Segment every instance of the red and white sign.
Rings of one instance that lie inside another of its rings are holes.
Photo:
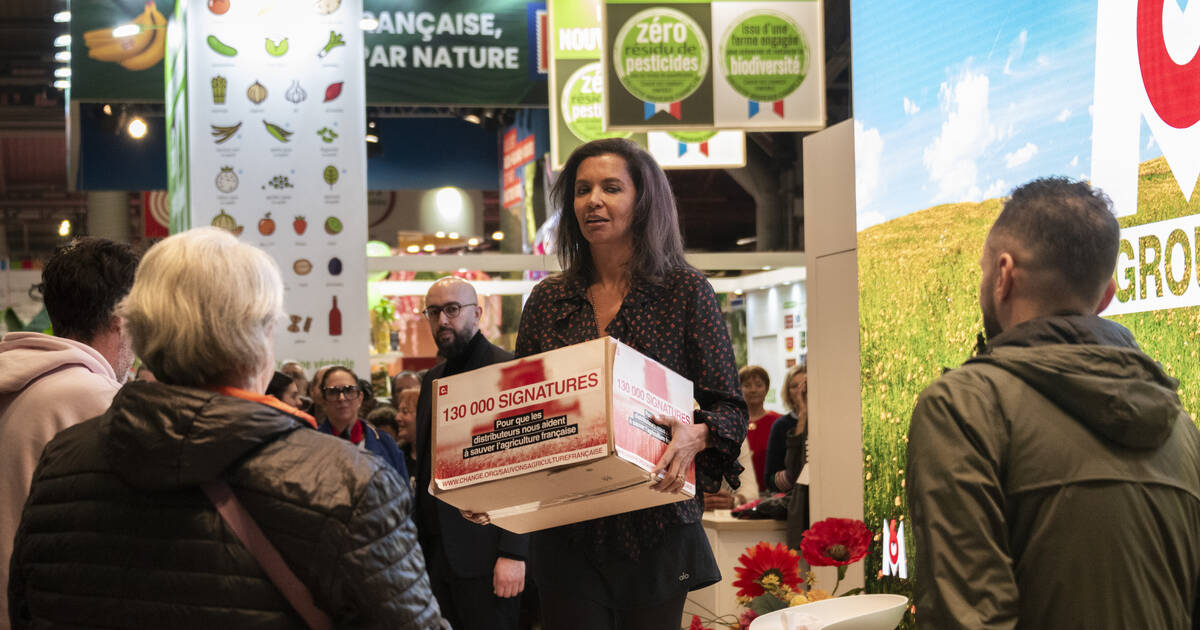
[[[1104,190],[1111,198],[1118,217],[1137,213],[1138,169],[1141,142],[1140,121],[1144,119],[1172,171],[1183,197],[1190,200],[1200,171],[1200,69],[1200,56],[1196,53],[1200,38],[1200,2],[1189,2],[1185,11],[1173,0],[1100,0],[1098,4],[1093,122],[1092,183]]]
[[[503,185],[501,200],[502,207],[508,208],[522,203],[524,199],[524,188],[522,179],[517,175],[517,170],[535,159],[535,136],[531,135],[518,142],[517,137],[517,129],[513,128],[504,134],[502,142],[502,163]]]
[[[166,238],[169,234],[169,223],[170,213],[168,193],[164,190],[156,190],[154,191],[143,191],[142,197],[144,236],[148,238]]]

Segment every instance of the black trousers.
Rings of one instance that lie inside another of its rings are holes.
[[[634,609],[621,609],[611,608],[594,601],[543,590],[541,592],[542,630],[676,630],[680,629],[686,594],[682,594],[666,602]]]
[[[440,545],[434,545],[438,550],[434,559],[428,566],[432,589],[444,617],[451,625],[454,630],[517,630],[520,614],[521,595],[509,598],[499,598],[494,593],[493,578],[491,574],[477,577],[463,578],[455,577],[450,569]]]

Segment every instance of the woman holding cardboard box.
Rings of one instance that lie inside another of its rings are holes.
[[[626,140],[612,139],[591,142],[573,152],[551,194],[561,216],[555,240],[564,272],[537,285],[524,308],[515,353],[526,356],[610,335],[693,381],[698,405],[691,423],[660,416],[654,421],[670,429],[672,440],[655,469],[652,488],[665,493],[680,493],[688,466],[695,460],[699,489],[715,493],[724,479],[735,486],[742,468],[737,459],[746,432],[747,412],[740,390],[732,348],[714,291],[703,275],[686,263],[673,193],[662,170],[646,152]],[[700,522],[704,504],[698,496],[669,504],[537,532],[533,539],[533,574],[542,593],[543,622],[546,629],[678,628],[687,592],[718,582],[720,575]]]

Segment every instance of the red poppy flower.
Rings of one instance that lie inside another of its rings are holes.
[[[806,562],[813,566],[843,566],[856,562],[864,557],[868,551],[873,534],[862,521],[855,519],[828,518],[811,525],[813,526],[802,534],[801,551]]]
[[[772,546],[765,542],[760,542],[753,547],[749,548],[739,558],[739,563],[735,570],[738,579],[734,581],[737,596],[757,597],[765,592],[760,582],[764,576],[773,573],[779,576],[780,586],[795,587],[803,582],[799,572],[799,555],[781,543]]]

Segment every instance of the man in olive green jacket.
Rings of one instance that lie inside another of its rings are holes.
[[[916,405],[909,434],[907,490],[915,539],[917,621],[921,628],[1183,629],[1200,627],[1200,433],[1178,401],[1178,382],[1142,352],[1127,329],[1096,316],[1112,300],[1119,231],[1106,197],[1083,183],[1047,178],[1017,188],[989,233],[983,252],[980,300],[987,338],[978,355],[928,386]]]

